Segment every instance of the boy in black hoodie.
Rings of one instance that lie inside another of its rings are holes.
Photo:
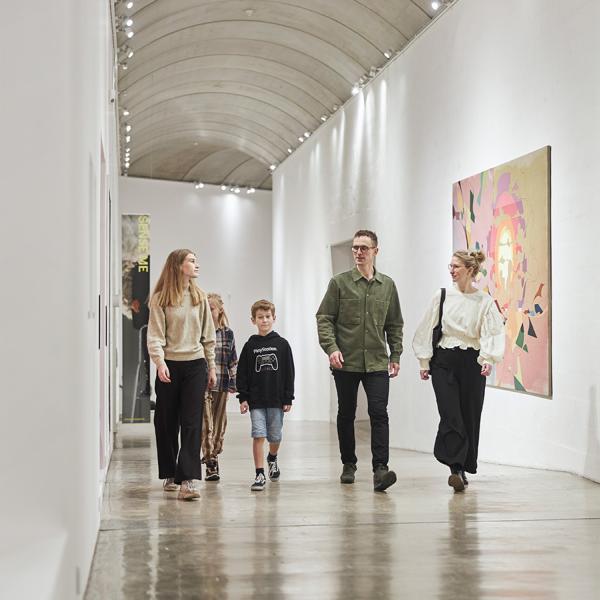
[[[280,476],[277,460],[277,454],[281,441],[283,413],[290,411],[294,397],[294,366],[292,353],[288,342],[271,329],[275,320],[275,305],[268,300],[259,300],[252,305],[251,310],[252,322],[257,326],[258,334],[252,335],[244,345],[239,358],[236,381],[241,414],[250,411],[252,425],[253,453],[256,471],[256,477],[251,487],[252,491],[262,491],[267,483],[264,471],[264,442],[266,437],[269,443],[269,453],[267,459],[269,479],[276,482]]]

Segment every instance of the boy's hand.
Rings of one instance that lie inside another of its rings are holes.
[[[283,412],[287,413],[288,412],[291,410],[292,406],[293,405],[283,405]]]
[[[244,401],[240,403],[240,410],[241,414],[243,414],[247,413],[249,409],[249,405],[247,401]]]

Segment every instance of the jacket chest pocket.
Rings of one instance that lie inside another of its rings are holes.
[[[389,301],[385,300],[374,300],[372,308],[372,312],[374,320],[377,324],[383,324],[386,318],[389,304]]]
[[[360,311],[360,299],[344,299],[340,299],[338,320],[346,325],[359,325],[361,320]]]

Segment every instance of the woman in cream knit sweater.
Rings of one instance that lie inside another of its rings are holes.
[[[208,377],[208,387],[214,386],[216,381],[215,366],[215,331],[207,296],[194,282],[199,272],[195,254],[186,248],[170,252],[150,300],[150,313],[148,329],[148,352],[157,369],[156,388],[157,401],[154,420],[159,466],[159,478],[163,479],[164,491],[176,491],[180,485],[178,498],[184,500],[194,500],[200,497],[192,480],[201,478],[200,450],[203,402]]]

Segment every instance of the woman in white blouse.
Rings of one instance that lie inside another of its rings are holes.
[[[434,456],[449,467],[451,472],[447,483],[457,491],[463,491],[468,482],[465,472],[476,473],[480,423],[487,376],[491,374],[492,365],[500,361],[504,353],[505,337],[503,319],[492,297],[474,287],[473,283],[486,256],[480,251],[458,251],[453,254],[449,268],[454,285],[446,291],[442,320],[442,336],[437,348],[432,348],[432,334],[434,327],[438,324],[441,289],[436,292],[430,306],[416,332],[413,342],[413,350],[420,363],[420,375],[422,380],[428,380],[431,375],[440,417],[440,422],[434,446]]]

